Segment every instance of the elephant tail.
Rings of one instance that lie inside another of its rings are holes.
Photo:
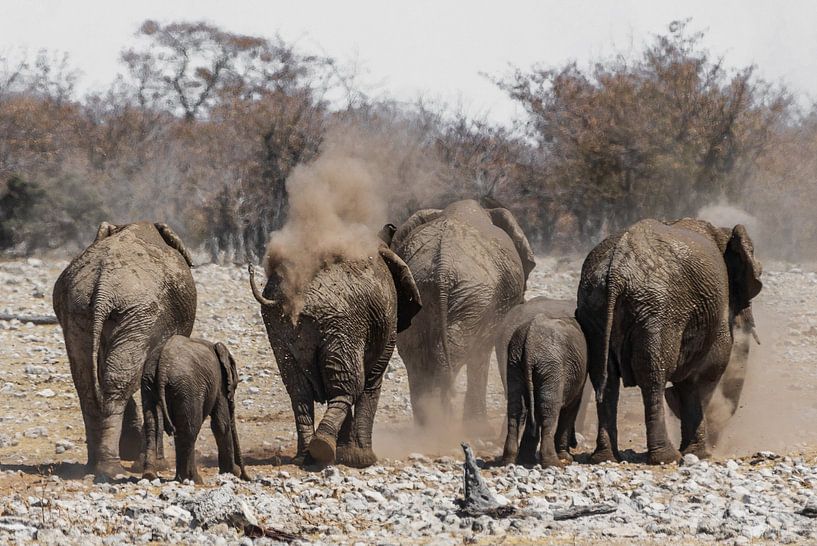
[[[605,321],[603,343],[603,356],[601,362],[601,378],[596,395],[597,402],[602,403],[604,399],[604,394],[608,378],[610,351],[615,310],[621,290],[621,288],[611,275],[608,272],[607,289],[607,295]]]
[[[167,359],[160,355],[156,373],[156,384],[158,401],[160,405],[162,412],[163,421],[166,433],[170,435],[175,435],[175,428],[170,417],[167,405],[166,396],[167,370]]]
[[[92,384],[93,394],[96,406],[100,414],[104,414],[104,396],[101,387],[102,379],[100,375],[100,366],[99,362],[100,358],[101,340],[104,324],[113,310],[113,305],[108,299],[102,298],[100,292],[94,293],[93,308],[93,316],[91,329],[92,343],[91,362]]]
[[[446,373],[446,381],[453,383],[453,377],[451,357],[448,336],[449,289],[446,283],[446,276],[440,271],[438,271],[438,277],[437,286],[439,290],[438,307],[439,305],[440,334],[441,336],[440,341],[444,360],[443,365],[444,372]],[[453,384],[448,386],[453,389]]]
[[[537,422],[535,409],[534,398],[533,369],[533,361],[529,357],[528,344],[529,326],[525,333],[525,339],[522,346],[523,350],[521,359],[521,363],[524,368],[526,389],[526,402],[528,406],[527,418],[533,426],[537,426]]]

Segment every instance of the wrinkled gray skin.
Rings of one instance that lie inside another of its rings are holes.
[[[700,220],[684,219],[672,223],[644,220],[605,240],[592,250],[584,262],[578,294],[576,315],[588,341],[590,377],[596,392],[599,425],[596,449],[591,459],[595,462],[618,459],[616,416],[620,380],[627,386],[639,385],[644,401],[649,463],[657,464],[678,461],[681,455],[668,439],[663,404],[666,382],[674,383],[666,399],[678,414],[682,424],[681,451],[703,457],[708,455],[707,440],[712,437],[708,431],[706,413],[710,400],[730,361],[737,327],[741,346],[747,342],[745,332],[754,328],[750,302],[761,290],[761,265],[754,257],[753,244],[743,225],[731,229],[719,228]],[[722,389],[737,404],[743,371],[727,372]],[[740,345],[734,358],[740,361]]]
[[[454,202],[443,210],[427,209],[416,212],[396,231],[391,247],[409,266],[425,304],[409,328],[398,336],[397,344],[408,373],[412,406],[416,423],[422,426],[430,422],[429,412],[434,393],[438,391],[445,420],[450,418],[454,379],[463,365],[467,365],[467,389],[464,412],[465,422],[478,425],[486,423],[485,403],[489,360],[495,329],[512,307],[522,302],[528,275],[535,265],[533,253],[523,232],[510,212],[504,208],[484,209],[474,200]]]
[[[572,461],[569,447],[575,447],[575,422],[581,403],[584,385],[587,375],[587,347],[582,331],[575,318],[552,318],[545,314],[538,314],[515,329],[507,346],[507,377],[508,383],[507,414],[507,433],[502,460],[504,464],[540,464],[544,467],[562,465],[564,461]],[[524,425],[520,447],[519,436]],[[539,446],[538,460],[535,454]]]
[[[394,348],[396,333],[408,325],[421,306],[420,296],[407,265],[385,245],[381,245],[377,255],[363,260],[337,260],[321,268],[303,292],[304,306],[294,322],[286,307],[279,274],[273,269],[262,294],[256,285],[253,267],[249,268],[251,285],[255,298],[262,306],[262,315],[281,376],[291,400],[298,436],[295,464],[330,464],[334,462],[355,467],[364,467],[376,463],[376,457],[372,449],[372,430],[383,376]],[[327,403],[328,407],[316,431],[314,420],[314,402]]]
[[[124,413],[130,423],[138,413],[132,397],[139,387],[146,361],[157,358],[159,348],[174,334],[189,335],[194,323],[196,307],[196,289],[190,270],[190,256],[178,236],[165,224],[137,223],[118,226],[102,223],[93,244],[71,262],[56,281],[53,293],[54,310],[62,327],[73,379],[79,398],[85,425],[89,470],[101,478],[109,478],[123,471],[119,456]],[[141,433],[130,426],[123,438],[123,443],[141,447]]]
[[[249,479],[244,467],[236,425],[234,398],[238,380],[235,360],[225,345],[177,335],[170,338],[161,350],[156,370],[145,370],[143,385],[151,387],[145,390],[146,422],[158,422],[158,408],[161,407],[166,432],[174,436],[176,452],[176,480],[181,481],[188,479],[202,484],[195,460],[195,443],[204,420],[208,415],[218,449],[219,469],[220,473],[231,473],[244,479]],[[147,436],[146,441],[146,459],[143,477],[152,480],[156,478],[156,449],[155,436]]]
[[[532,319],[536,315],[543,314],[550,318],[575,318],[576,301],[552,299],[543,296],[539,296],[530,299],[514,307],[508,312],[496,331],[494,346],[498,370],[505,393],[507,394],[506,372],[507,368],[508,344],[511,338],[518,328]]]

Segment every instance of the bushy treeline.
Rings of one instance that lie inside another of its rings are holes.
[[[801,115],[784,91],[755,78],[752,67],[731,71],[701,47],[701,35],[687,33],[686,22],[674,23],[634,57],[605,58],[586,70],[573,63],[563,67],[520,70],[495,82],[527,111],[525,119],[503,126],[422,104],[404,105],[368,97],[354,85],[354,75],[331,58],[303,54],[282,40],[239,35],[202,23],[160,24],[147,20],[137,32],[137,45],[121,53],[123,72],[106,91],[76,98],[75,75],[66,58],[42,53],[33,60],[0,57],[0,250],[28,254],[59,247],[73,249],[87,245],[99,221],[124,222],[145,219],[169,222],[194,247],[205,248],[214,259],[243,259],[246,252],[260,253],[271,231],[281,227],[287,215],[287,177],[295,166],[315,159],[327,134],[349,127],[350,139],[367,131],[390,138],[372,139],[368,146],[383,144],[395,188],[410,189],[394,195],[391,213],[397,223],[415,208],[440,205],[463,196],[502,203],[516,214],[534,244],[543,250],[574,250],[595,243],[601,236],[646,216],[665,218],[693,215],[705,205],[722,202],[743,208],[758,219],[762,232],[755,239],[777,242],[759,253],[814,257],[817,220],[809,208],[817,193],[817,114]]]

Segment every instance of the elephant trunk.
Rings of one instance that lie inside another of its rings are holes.
[[[255,269],[252,264],[248,264],[248,270],[250,278],[250,283],[253,294],[255,298],[262,306],[269,305],[274,305],[276,304],[275,300],[268,299],[263,296],[261,291],[257,285],[255,279]]]

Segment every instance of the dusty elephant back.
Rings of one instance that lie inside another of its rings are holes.
[[[449,290],[449,297],[455,292],[494,291],[492,295],[493,305],[501,316],[512,306],[520,302],[523,296],[525,279],[521,261],[513,242],[505,232],[492,224],[483,210],[474,215],[477,221],[466,221],[459,215],[453,219],[443,215],[417,228],[405,237],[395,248],[395,252],[405,260],[411,271],[426,306],[431,307],[439,298],[439,290]]]
[[[170,310],[181,318],[195,315],[196,301],[195,285],[188,265],[180,253],[167,245],[152,223],[139,223],[129,225],[112,235],[94,243],[73,260],[60,276],[55,284],[54,293],[54,305],[56,314],[61,321],[69,312],[80,316],[90,313],[96,299],[105,295],[116,301],[118,307],[125,307],[137,302],[149,306],[163,301],[173,301]]]

